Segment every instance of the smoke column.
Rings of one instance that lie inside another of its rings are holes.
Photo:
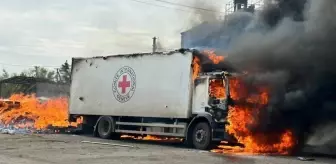
[[[312,140],[318,136],[313,135],[314,127],[319,127],[319,129],[329,128],[326,124],[336,123],[336,45],[336,21],[333,16],[336,15],[336,1],[332,0],[278,0],[276,4],[269,5],[254,19],[267,30],[257,30],[246,32],[238,37],[234,43],[227,61],[237,69],[249,71],[250,75],[247,79],[252,84],[266,84],[270,86],[271,90],[271,101],[263,116],[265,122],[259,126],[256,130],[263,131],[275,131],[290,127],[296,129],[300,141]],[[332,137],[336,138],[335,133],[326,133],[322,130],[316,133],[321,137],[327,137],[324,143],[319,143],[319,145],[330,144],[336,143],[330,143]]]
[[[271,91],[271,97],[269,105],[261,116],[262,123],[257,127],[253,127],[255,131],[263,132],[276,131],[280,131],[287,128],[295,129],[295,132],[301,144],[307,144],[323,146],[330,145],[336,145],[336,132],[326,133],[332,127],[336,128],[336,44],[336,19],[333,18],[336,14],[336,0],[276,0],[276,3],[269,3],[257,14],[253,14],[242,12],[238,12],[230,16],[227,22],[222,22],[221,27],[213,31],[204,39],[197,41],[199,46],[229,51],[229,55],[225,60],[226,63],[221,63],[221,68],[226,69],[229,65],[239,71],[246,71],[250,73],[245,80],[251,85],[266,85],[270,87]],[[219,37],[224,35],[229,36],[229,39],[224,40]],[[317,127],[320,131],[315,131]]]

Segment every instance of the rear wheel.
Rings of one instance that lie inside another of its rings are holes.
[[[211,132],[211,128],[208,123],[204,122],[201,122],[196,124],[193,130],[192,136],[193,146],[197,149],[203,150],[207,150],[210,149],[211,145],[211,136],[212,138]]]
[[[105,116],[101,118],[98,123],[97,130],[99,137],[106,139],[113,138],[111,139],[116,139],[120,138],[120,134],[118,134],[114,133],[115,128],[115,124],[113,118],[108,116]]]

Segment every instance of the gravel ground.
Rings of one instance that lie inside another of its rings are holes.
[[[99,164],[107,163],[120,164],[166,164],[164,163],[174,164],[247,164],[303,164],[307,163],[312,164],[329,164],[336,163],[335,159],[315,158],[315,161],[300,161],[293,157],[278,157],[260,156],[232,155],[218,154],[190,149],[183,148],[180,144],[168,143],[164,143],[156,141],[140,141],[124,140],[120,141],[104,140],[87,136],[67,135],[56,134],[48,135],[0,134],[0,164],[62,164],[67,163],[72,164],[79,163],[92,164],[90,163]],[[129,145],[135,147],[122,147],[110,145],[102,145],[86,143],[80,141],[106,142],[104,143]]]

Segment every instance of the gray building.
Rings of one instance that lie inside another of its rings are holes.
[[[257,26],[253,25],[254,14],[255,10],[261,8],[262,4],[262,0],[257,1],[239,0],[235,0],[230,3],[226,4],[226,9],[225,16],[222,20],[218,20],[213,22],[204,22],[186,31],[181,33],[181,48],[209,49],[214,49],[228,51],[230,50],[230,46],[233,40],[239,37],[243,33],[252,29]]]
[[[2,97],[6,98],[13,94],[17,93],[32,94],[36,94],[37,97],[46,97],[48,98],[64,96],[69,96],[70,90],[70,85],[68,84],[63,84],[54,82],[47,79],[41,78],[30,77],[20,76],[16,76],[0,81],[0,97]]]

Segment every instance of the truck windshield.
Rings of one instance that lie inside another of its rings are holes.
[[[224,99],[226,98],[226,94],[225,83],[223,79],[215,78],[217,79],[210,79],[209,84],[209,96],[213,98],[220,99]]]

